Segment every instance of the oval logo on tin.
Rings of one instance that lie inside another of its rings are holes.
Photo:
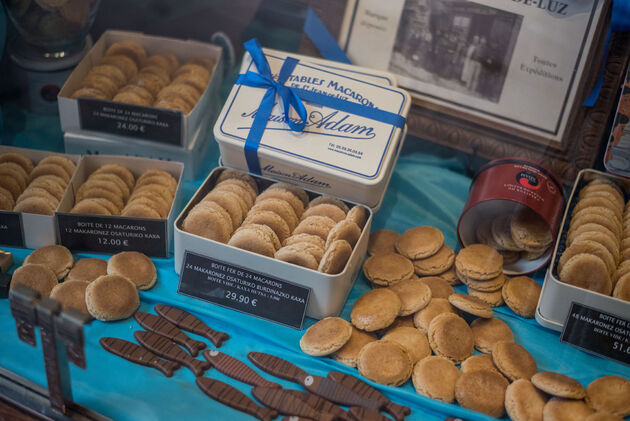
[[[516,177],[516,181],[522,186],[532,190],[538,190],[541,186],[537,177],[533,173],[525,171],[520,171]]]

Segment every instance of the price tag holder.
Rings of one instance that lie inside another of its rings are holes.
[[[179,280],[178,293],[196,298],[294,328],[301,330],[311,290],[307,288],[235,265],[186,251]]]
[[[168,257],[168,243],[167,220],[86,215],[62,213],[57,213],[56,217],[60,243],[72,251],[115,253],[126,251],[136,251],[141,252],[151,257]]]
[[[630,365],[630,319],[625,318],[577,303],[572,302],[560,340],[582,350],[623,364]]]
[[[14,212],[0,211],[0,244],[6,246],[17,247],[21,248],[25,247],[22,220],[20,213]]]
[[[80,98],[78,102],[81,129],[137,138],[170,144],[181,145],[182,141],[182,115],[179,111],[152,108],[109,101]]]

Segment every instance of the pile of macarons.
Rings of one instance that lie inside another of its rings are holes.
[[[37,165],[28,157],[20,153],[12,152],[0,154],[0,210],[49,215],[54,214],[74,172],[76,167],[73,161],[61,155],[50,155],[40,160]]]
[[[104,55],[82,80],[78,88],[73,94],[72,98],[85,98],[102,99],[137,105],[179,110],[188,113],[194,108],[208,85],[215,64],[210,58],[200,58],[189,61],[181,66],[177,57],[171,52],[163,52],[149,56],[142,44],[131,40],[122,40],[109,45]]]

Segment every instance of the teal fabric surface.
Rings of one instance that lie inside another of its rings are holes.
[[[104,351],[97,342],[101,336],[110,336],[133,340],[133,332],[141,328],[131,319],[112,323],[92,322],[86,329],[87,371],[72,367],[71,373],[75,401],[117,420],[155,420],[250,419],[250,417],[220,404],[205,396],[194,384],[194,375],[186,368],[180,368],[172,378],[166,378],[159,371],[135,365]],[[382,207],[374,218],[373,229],[388,228],[401,232],[413,226],[427,224],[435,226],[444,231],[446,243],[453,247],[457,246],[455,227],[467,196],[470,180],[460,159],[427,152],[420,141],[408,140],[394,173]],[[300,352],[299,342],[302,332],[176,294],[178,280],[171,259],[154,259],[158,272],[157,286],[141,294],[141,311],[152,312],[155,303],[166,303],[186,308],[214,328],[227,332],[231,337],[220,350],[244,361],[249,351],[269,352],[292,361],[310,373],[325,376],[329,370],[338,370],[358,375],[357,371],[327,358],[311,357]],[[516,340],[534,356],[540,371],[552,370],[574,377],[585,385],[601,375],[615,374],[630,378],[630,367],[595,357],[558,342],[558,334],[516,315],[505,306],[495,310],[496,316],[506,322],[514,332]],[[0,301],[0,365],[45,386],[41,348],[33,348],[19,341],[7,300]],[[373,384],[393,401],[410,406],[413,412],[408,419],[435,421],[451,416],[458,416],[467,420],[487,420],[487,416],[417,395],[410,381],[398,388]],[[341,315],[348,320],[352,306],[359,296],[371,288],[362,274],[357,280]],[[230,383],[248,395],[250,387],[230,379],[212,368],[204,375]],[[18,266],[31,251],[11,248]],[[297,388],[295,384],[279,380],[257,370],[267,379],[278,381],[286,387]],[[190,198],[199,182],[185,184],[185,192]],[[76,254],[77,259],[96,255]],[[216,162],[217,156],[208,156],[209,162]],[[315,322],[308,319],[305,328]],[[536,279],[543,279],[540,272]]]

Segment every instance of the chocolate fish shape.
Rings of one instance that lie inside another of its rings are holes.
[[[159,304],[154,306],[155,311],[161,316],[169,321],[181,329],[200,335],[210,340],[217,348],[221,347],[222,343],[229,338],[229,334],[212,329],[196,317],[186,311],[167,305]]]
[[[185,347],[193,357],[196,357],[200,351],[206,347],[205,342],[197,341],[189,337],[178,328],[167,320],[155,315],[139,311],[137,311],[134,315],[135,320],[143,327],[147,330],[156,333],[169,339]]]
[[[405,416],[410,414],[411,412],[410,408],[393,403],[385,396],[375,388],[361,380],[351,375],[340,372],[329,372],[327,376],[337,382],[365,398],[379,403],[379,409],[389,413],[398,421],[404,420]]]
[[[235,388],[223,382],[205,377],[196,377],[196,385],[206,394],[213,399],[223,404],[232,408],[249,414],[263,421],[270,421],[279,414],[274,410],[266,408],[258,405],[252,400],[244,394]]]
[[[174,362],[162,359],[150,351],[134,343],[122,339],[110,337],[102,337],[99,342],[104,349],[109,352],[120,357],[137,364],[157,369],[163,373],[166,377],[171,377],[176,369],[180,367],[179,363]]]
[[[391,421],[391,419],[382,415],[377,411],[359,407],[351,407],[348,412],[351,420],[356,421]]]
[[[310,375],[300,368],[293,364],[283,359],[270,354],[255,352],[250,352],[247,357],[260,369],[277,377],[282,378],[297,383],[311,392],[321,397],[342,405],[349,406],[358,406],[379,411],[379,403],[366,399],[331,379],[314,375]]]
[[[141,331],[134,331],[134,338],[146,348],[158,355],[169,360],[178,362],[190,369],[196,376],[200,376],[210,367],[210,363],[202,360],[194,359],[174,342],[167,338],[151,332]]]
[[[214,350],[207,350],[203,352],[204,358],[210,362],[217,370],[226,375],[241,382],[254,386],[268,387],[273,388],[281,388],[281,385],[267,380],[261,376],[250,367],[241,361],[227,354]]]
[[[345,411],[340,407],[327,400],[320,397],[309,392],[299,390],[289,389],[285,389],[287,393],[289,393],[301,400],[311,407],[317,411],[324,413],[328,413],[333,414],[348,420],[350,419]]]
[[[251,394],[259,401],[265,405],[276,410],[282,414],[308,418],[315,420],[330,421],[341,419],[335,415],[317,411],[300,399],[289,393],[284,389],[261,387],[254,387]]]

